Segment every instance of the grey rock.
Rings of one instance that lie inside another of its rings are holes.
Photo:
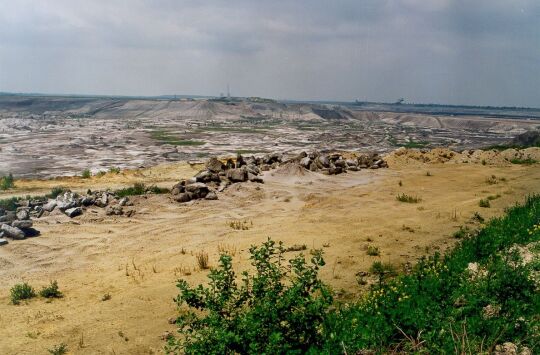
[[[118,205],[109,205],[105,210],[105,214],[108,215],[121,215],[124,213],[123,208],[122,206]]]
[[[28,219],[26,220],[17,220],[12,222],[11,226],[17,228],[21,229],[26,228],[30,228],[34,225],[33,224],[32,220]]]
[[[28,210],[29,209],[21,209],[16,213],[17,219],[22,220],[26,220],[30,218],[30,214]]]
[[[191,193],[192,195],[192,199],[195,198],[193,199],[203,198],[208,194],[209,190],[208,186],[203,183],[196,183],[192,184],[186,185],[186,192]]]
[[[197,182],[207,183],[212,182],[219,182],[220,180],[219,174],[208,170],[203,170],[196,175],[195,178]]]
[[[342,169],[347,167],[347,165],[346,161],[342,159],[339,159],[334,162],[334,165],[337,167],[343,168]]]
[[[130,202],[128,197],[124,197],[119,200],[119,205],[122,206],[127,206],[129,203]]]
[[[306,156],[300,160],[300,165],[305,168],[308,170],[311,164],[311,160],[310,158]]]
[[[19,240],[25,238],[25,236],[24,232],[20,229],[19,228],[10,226],[6,224],[2,224],[0,228],[4,233],[4,235],[10,238]]]
[[[13,221],[17,219],[15,212],[11,211],[7,211],[5,215],[1,216],[0,217],[0,223],[9,223],[9,224]]]
[[[330,162],[327,156],[323,155],[319,155],[315,161],[319,169],[326,168],[327,168],[330,166]]]
[[[36,237],[40,235],[40,232],[37,230],[33,228],[24,228],[22,230],[27,238],[30,237]]]
[[[264,180],[260,177],[250,173],[248,173],[248,180],[252,182],[260,183],[264,183]]]
[[[183,192],[185,193],[181,193],[175,196],[175,201],[182,203],[188,202],[191,201],[191,193]]]
[[[218,198],[217,194],[213,191],[210,191],[205,197],[206,200],[217,200]]]
[[[93,205],[95,202],[95,198],[89,194],[81,199],[81,203],[82,205],[87,207]]]
[[[3,238],[0,238],[0,246],[8,244],[8,240]]]
[[[352,167],[356,167],[358,166],[358,162],[356,160],[352,159],[348,159],[345,161],[347,166]]]
[[[247,172],[246,170],[237,168],[238,169],[231,169],[227,171],[227,178],[232,182],[245,182],[247,179]]]
[[[56,207],[57,205],[57,201],[55,200],[48,200],[50,201],[43,205],[43,209],[48,212],[52,212]]]
[[[74,207],[72,208],[66,209],[64,212],[68,217],[73,218],[82,214],[83,212],[82,208],[80,207]]]

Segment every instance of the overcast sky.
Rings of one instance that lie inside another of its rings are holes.
[[[305,0],[291,1],[271,0],[185,1],[163,0],[50,0],[44,1],[0,0],[0,91],[23,92],[135,95],[186,94],[216,95],[225,91],[229,82],[232,95],[293,99],[393,101],[403,96],[408,102],[540,106],[540,0]]]

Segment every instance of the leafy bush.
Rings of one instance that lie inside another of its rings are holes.
[[[109,170],[110,173],[119,174],[121,170],[119,169],[121,168],[115,167],[111,167]]]
[[[183,279],[178,281],[179,294],[176,301],[179,306],[188,305],[189,309],[181,314],[177,321],[180,339],[169,338],[166,349],[168,353],[206,354],[287,353],[303,353],[313,347],[322,346],[321,332],[324,320],[333,300],[330,289],[318,279],[319,268],[324,265],[321,251],[312,252],[310,264],[301,256],[296,256],[285,265],[283,244],[269,240],[258,247],[254,246],[250,248],[251,262],[255,270],[254,275],[244,271],[241,284],[237,284],[237,277],[232,268],[232,257],[228,255],[221,255],[218,268],[209,271],[209,288],[201,286],[192,289]]]
[[[84,169],[81,175],[82,178],[86,179],[91,177],[92,175],[90,170],[89,169],[85,169],[85,171]]]
[[[51,192],[46,196],[53,199],[54,199],[60,195],[64,194],[65,192],[69,191],[69,190],[63,187],[59,186],[51,188]]]
[[[40,296],[46,298],[59,298],[63,297],[63,295],[61,291],[60,293],[58,286],[57,281],[52,281],[50,285],[43,288],[40,292]]]
[[[401,194],[396,196],[396,200],[407,203],[417,203],[421,201],[421,198],[414,196],[408,195],[404,193]]]
[[[6,210],[14,211],[16,210],[18,206],[18,201],[21,199],[18,197],[9,197],[11,198],[1,199],[0,200],[0,208],[2,208]]]
[[[23,284],[17,284],[12,287],[10,291],[11,302],[15,305],[19,304],[21,300],[30,299],[37,296],[36,295],[35,290],[30,285],[26,283],[21,283]]]
[[[7,190],[15,187],[13,175],[11,173],[7,176],[4,176],[0,177],[0,190]]]

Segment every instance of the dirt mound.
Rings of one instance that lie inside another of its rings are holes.
[[[454,163],[468,163],[488,165],[500,165],[511,164],[513,160],[525,160],[529,159],[537,161],[540,161],[540,148],[535,147],[523,149],[507,149],[502,151],[492,150],[465,150],[460,153],[444,148],[438,148],[427,150],[407,149],[402,147],[388,154],[386,158],[390,166],[399,166],[405,164],[426,163],[431,164]]]
[[[305,176],[309,174],[314,174],[314,173],[304,168],[299,164],[295,162],[289,162],[277,168],[273,173],[272,171],[272,176],[283,177],[301,177]]]

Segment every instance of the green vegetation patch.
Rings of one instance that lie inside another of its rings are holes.
[[[21,283],[23,284],[17,284],[13,286],[10,290],[10,297],[12,304],[16,305],[20,303],[21,300],[25,300],[30,299],[36,297],[36,294],[34,288],[30,286],[30,285],[26,283]]]
[[[11,173],[6,176],[4,176],[0,177],[0,190],[6,190],[10,189],[15,188],[14,178],[12,174]]]
[[[535,164],[538,162],[535,160],[530,158],[524,159],[514,158],[516,159],[512,159],[509,161],[513,164],[526,165],[530,165]]]
[[[147,186],[143,183],[135,183],[133,186],[117,190],[115,192],[116,195],[121,198],[123,197],[132,196],[143,195],[147,193],[158,194],[162,194],[170,192],[170,190],[166,188],[161,188],[154,185],[150,186]]]
[[[209,271],[209,287],[200,286],[193,288],[184,280],[178,280],[179,295],[175,299],[181,310],[177,323],[180,338],[169,337],[166,349],[169,353],[304,353],[312,354],[354,353],[489,353],[499,344],[510,342],[537,352],[540,345],[540,295],[538,281],[539,262],[525,263],[514,246],[540,241],[540,194],[528,198],[524,205],[507,209],[504,217],[491,220],[477,233],[460,233],[458,245],[444,255],[438,254],[424,257],[408,272],[398,275],[395,266],[381,262],[372,264],[370,273],[378,279],[369,292],[356,301],[345,303],[334,301],[332,291],[317,276],[324,263],[321,251],[312,251],[307,262],[305,255],[298,255],[287,263],[284,258],[284,246],[269,240],[259,247],[253,246],[250,251],[254,273],[244,272],[239,279],[233,270],[231,255],[221,255],[218,267]]]
[[[161,142],[163,144],[168,144],[178,146],[201,146],[207,143],[203,141],[191,140],[185,140],[181,139],[162,130],[156,130],[151,132],[151,138]]]

